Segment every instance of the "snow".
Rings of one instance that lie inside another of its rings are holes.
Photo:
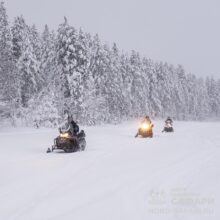
[[[84,127],[87,137],[87,151],[70,154],[59,152],[45,154],[47,147],[52,145],[53,140],[57,133],[57,129],[48,129],[10,128],[0,130],[0,172],[1,176],[0,183],[0,219],[9,220],[61,220],[75,219],[80,220],[152,220],[157,219],[170,220],[174,219],[195,220],[211,219],[215,220],[220,218],[220,167],[220,123],[214,122],[175,122],[174,126],[175,132],[171,134],[161,133],[163,122],[155,121],[154,139],[134,138],[139,122],[129,122],[118,125],[107,125],[91,127]]]

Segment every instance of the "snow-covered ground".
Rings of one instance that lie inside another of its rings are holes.
[[[0,220],[121,220],[148,220],[161,219],[165,220],[180,219],[187,220],[220,219],[220,123],[210,122],[175,122],[175,133],[171,134],[161,133],[163,123],[156,120],[153,139],[134,138],[138,124],[134,122],[125,123],[121,125],[113,125],[84,128],[87,135],[87,150],[83,152],[68,154],[57,152],[45,154],[47,147],[52,145],[53,140],[57,133],[56,129],[0,129]]]

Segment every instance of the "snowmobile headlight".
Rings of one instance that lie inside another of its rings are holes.
[[[142,129],[148,129],[146,130],[150,129],[150,125],[145,123],[143,124],[142,125]]]
[[[69,137],[69,134],[67,133],[62,133],[61,132],[60,137],[67,138]]]

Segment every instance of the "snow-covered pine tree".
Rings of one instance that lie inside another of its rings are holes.
[[[175,84],[174,89],[176,93],[177,102],[175,103],[176,113],[176,118],[181,120],[183,119],[184,121],[187,117],[187,110],[188,112],[187,105],[188,107],[187,103],[189,102],[189,96],[187,88],[187,80],[184,68],[180,65],[179,64],[177,68],[175,68],[175,76],[176,74],[175,81],[176,81]]]
[[[84,49],[83,49],[86,59],[83,66],[84,70],[84,74],[82,76],[82,85],[83,89],[81,94],[80,113],[80,122],[84,124],[91,125],[93,125],[97,123],[101,123],[103,121],[103,117],[105,113],[103,110],[104,104],[104,99],[96,92],[95,79],[95,72],[94,70],[96,66],[96,53],[97,51],[96,44],[93,44],[93,40],[90,34],[86,33],[83,33],[81,29],[79,36],[83,34],[84,36],[79,37],[79,41],[83,41],[81,43]]]
[[[98,116],[98,112],[94,112],[98,120],[94,123],[106,122],[110,119],[109,108],[106,96],[107,96],[106,91],[105,85],[106,81],[106,72],[108,60],[107,59],[107,53],[105,53],[109,50],[105,50],[103,45],[101,43],[98,35],[95,35],[92,39],[90,46],[89,67],[88,66],[89,75],[91,75],[92,80],[94,84],[94,88],[95,92],[93,93],[95,97],[93,105],[96,105],[97,108],[100,113]]]
[[[206,82],[207,89],[208,95],[208,100],[210,108],[210,113],[209,115],[213,117],[217,117],[218,116],[219,106],[219,99],[220,95],[219,92],[218,83],[213,79],[215,78],[211,78],[207,77]]]
[[[22,107],[21,94],[21,87],[22,79],[18,66],[19,59],[20,59],[24,50],[24,44],[25,40],[27,37],[27,30],[28,28],[22,16],[14,18],[14,22],[13,25],[11,29],[12,35],[12,44],[13,58],[16,64],[17,73],[17,83],[18,93],[19,99],[18,97],[19,108]]]
[[[131,96],[132,100],[131,100],[133,112],[133,116],[135,117],[146,114],[146,98],[147,94],[146,94],[144,82],[145,82],[143,72],[142,61],[140,56],[138,52],[132,51],[130,56],[129,65],[129,75],[130,73],[132,78],[131,89]]]
[[[217,85],[217,95],[218,93],[217,97],[217,101],[218,111],[217,109],[218,113],[217,111],[218,117],[219,119],[220,115],[220,78],[219,81],[218,79],[216,83]]]
[[[198,96],[197,98],[196,87],[196,77],[192,74],[188,74],[187,77],[187,82],[188,98],[188,119],[193,120],[193,119],[196,120],[198,119],[198,116],[196,110],[197,103],[198,99],[197,101]]]
[[[35,65],[34,63],[35,69],[36,75],[35,75],[37,87],[37,90],[40,92],[44,86],[44,78],[43,74],[40,70],[40,68],[42,61],[42,40],[39,33],[38,32],[35,25],[31,25],[33,26],[29,27],[29,33],[30,45],[32,49],[33,47],[33,54]]]
[[[207,87],[205,85],[204,79],[202,78],[198,78],[196,81],[196,85],[197,99],[196,114],[198,115],[198,119],[201,120],[208,117],[209,111],[209,103]]]
[[[157,115],[164,118],[165,117],[167,116],[170,110],[171,99],[170,92],[170,88],[168,76],[168,65],[161,62],[159,63],[155,63],[155,72],[157,79],[157,81],[156,88],[154,88],[157,92],[159,95],[159,99],[161,103],[161,105],[160,112],[157,111]]]
[[[34,53],[36,57],[36,58],[40,63],[42,56],[41,58],[42,50],[41,52],[42,47],[42,43],[41,41],[40,34],[39,34],[37,29],[35,25],[31,25],[33,26],[29,27],[29,33],[32,47],[34,48]]]
[[[123,102],[122,111],[122,117],[126,120],[131,119],[129,118],[133,117],[132,100],[131,87],[132,89],[132,75],[130,74],[130,70],[129,55],[127,54],[122,53],[122,54],[120,57],[120,68],[119,70],[121,74],[122,79],[121,94]]]
[[[58,126],[60,119],[59,109],[58,105],[60,104],[60,99],[57,103],[59,97],[57,92],[53,84],[50,84],[41,91],[35,95],[29,100],[28,105],[28,109],[25,109],[25,113],[26,113],[25,117],[26,121],[26,125],[38,127],[44,126],[47,127],[53,127]]]
[[[17,62],[20,57],[22,54],[22,53],[24,46],[25,39],[27,38],[27,30],[28,28],[25,22],[23,17],[21,16],[19,16],[14,19],[14,22],[11,28],[12,35],[12,39],[13,51],[14,58],[16,61]]]
[[[68,107],[76,119],[79,119],[80,115],[80,110],[81,112],[80,106],[82,102],[81,98],[83,87],[83,75],[87,73],[87,68],[88,62],[87,51],[84,33],[81,30],[79,34],[75,29],[75,28],[69,25],[66,18],[63,24],[61,24],[58,30],[57,45],[56,47],[58,63],[60,67],[61,73],[60,71],[61,79],[61,90],[63,90],[64,100],[64,105]]]
[[[72,45],[76,40],[76,33],[75,35],[76,30],[73,28],[69,27],[66,17],[64,23],[60,24],[58,29],[58,33],[56,43],[56,57],[58,66],[59,82],[59,87],[57,88],[60,92],[60,96],[59,97],[61,108],[61,113],[67,105],[69,109],[70,107],[70,97],[71,97],[69,81],[68,80],[68,76],[72,74],[73,66],[74,68],[76,64],[75,49]]]
[[[154,62],[150,62],[149,65],[149,70],[148,74],[149,80],[149,96],[148,94],[149,99],[149,103],[150,115],[156,116],[160,116],[159,113],[162,112],[162,109],[159,91],[158,86],[158,81],[157,72],[155,68],[155,63]]]
[[[110,49],[107,47],[103,48],[106,50],[107,59],[108,63],[107,67],[105,71],[107,76],[106,78],[105,85],[107,89],[106,92],[106,99],[109,107],[109,111],[110,117],[112,122],[117,122],[123,119],[123,115],[124,103],[122,93],[122,83],[123,83],[122,79],[122,75],[120,71],[120,58],[119,51],[116,44],[114,43],[112,48]]]
[[[56,37],[54,32],[50,32],[49,28],[46,24],[45,27],[41,37],[41,56],[40,69],[40,73],[42,77],[43,81],[42,83],[43,87],[46,87],[50,85],[48,84],[55,83],[54,81],[57,75],[56,73],[57,63],[56,57],[55,48]]]
[[[22,17],[16,17],[12,29],[12,33],[13,53],[15,62],[16,62],[18,74],[18,85],[20,98],[19,100],[21,108],[22,107],[28,108],[28,102],[34,94],[39,91],[39,86],[41,82],[40,78],[39,69],[39,62],[37,58],[37,53],[35,50],[34,41],[36,41],[30,28],[25,22]],[[23,112],[23,110],[20,111]]]
[[[106,56],[104,48],[101,43],[98,35],[91,37],[88,33],[86,36],[88,49],[87,57],[88,55],[88,70],[86,76],[84,74],[84,87],[82,104],[83,114],[83,118],[87,117],[89,121],[89,124],[94,124],[106,122],[110,118],[108,106],[106,96],[104,90],[105,81],[106,77],[105,78],[106,68]]]
[[[10,29],[7,16],[3,1],[0,4],[0,118],[4,119],[7,118],[11,120],[12,124],[16,123],[15,122],[16,113],[17,105],[17,89],[16,80],[17,78],[15,64],[12,55],[12,51],[11,36]]]
[[[26,46],[23,51],[21,56],[19,59],[17,64],[20,78],[20,87],[21,103],[22,107],[28,108],[28,102],[31,98],[38,90],[38,81],[37,81],[39,74],[39,72],[38,67],[39,69],[38,63],[35,56],[34,55],[32,46],[30,46],[30,42],[29,39],[26,39]]]

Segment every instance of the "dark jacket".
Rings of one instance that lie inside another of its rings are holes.
[[[76,124],[77,123],[72,120],[70,123],[71,123],[73,130],[74,134],[78,134],[79,130],[79,126]]]

